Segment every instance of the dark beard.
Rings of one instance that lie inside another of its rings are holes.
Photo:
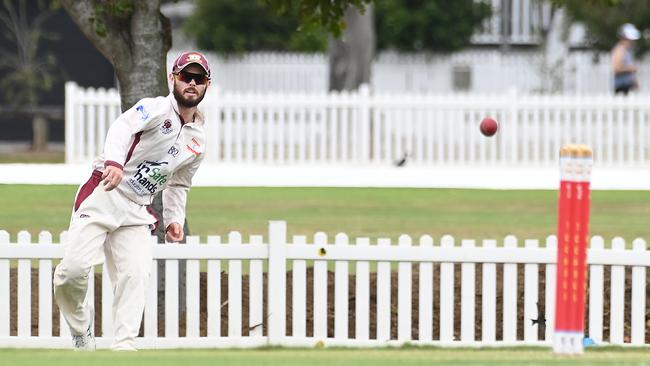
[[[192,108],[197,106],[203,99],[205,95],[205,92],[201,95],[195,100],[189,100],[183,96],[181,92],[174,86],[173,90],[173,94],[178,104],[183,107],[188,108]]]

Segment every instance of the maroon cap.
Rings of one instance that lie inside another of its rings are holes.
[[[210,75],[210,70],[208,62],[204,55],[198,52],[184,52],[176,59],[173,65],[172,69],[172,73],[176,74],[181,71],[186,67],[191,64],[197,64],[201,66],[205,71],[209,79]]]

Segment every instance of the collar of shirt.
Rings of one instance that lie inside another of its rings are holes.
[[[201,127],[204,123],[204,117],[202,112],[197,107],[194,114],[194,120],[186,123],[190,123],[192,122],[196,124],[197,125],[201,125]],[[176,99],[173,94],[174,93],[170,93],[167,98],[169,99],[172,106],[176,114],[180,117],[181,121],[183,121],[182,117],[180,115],[178,104]]]

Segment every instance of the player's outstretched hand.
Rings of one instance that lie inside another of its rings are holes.
[[[117,187],[123,178],[123,172],[120,168],[113,166],[108,165],[105,169],[102,176],[104,186],[106,191],[110,191]]]
[[[166,233],[166,237],[167,241],[172,242],[178,242],[182,240],[183,240],[184,236],[183,226],[178,223],[174,222],[167,226]]]

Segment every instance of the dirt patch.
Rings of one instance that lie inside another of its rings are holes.
[[[523,339],[524,327],[538,327],[538,339],[544,339],[544,329],[535,325],[528,319],[524,319],[524,265],[518,265],[517,318],[517,339]],[[412,271],[412,311],[411,332],[412,339],[418,339],[419,309],[419,275],[418,266],[414,264]],[[439,339],[440,265],[434,263],[432,281],[434,281],[432,319],[433,327],[432,332],[434,341]],[[370,273],[369,332],[370,339],[376,339],[377,325],[377,273]],[[482,333],[482,290],[481,265],[477,265],[475,285],[475,339],[480,340]],[[503,288],[503,265],[497,265],[497,287],[496,340],[503,340]],[[38,305],[39,301],[38,270],[32,268],[31,327],[31,336],[38,336]],[[313,300],[313,267],[307,268],[307,283],[306,332],[307,336],[313,336],[314,327]],[[17,336],[17,280],[16,269],[10,271],[10,335]],[[454,339],[460,339],[460,329],[461,265],[455,265],[454,314]],[[335,307],[334,272],[328,271],[327,331],[328,337],[334,337],[334,319]],[[356,298],[355,296],[356,276],[350,274],[348,285],[348,299],[349,307],[348,334],[351,339],[355,337]],[[207,336],[207,273],[200,273],[200,336]],[[631,269],[627,267],[625,287],[624,341],[629,342],[631,331]],[[228,274],[221,272],[221,336],[227,336],[228,328]],[[603,339],[609,339],[610,309],[610,269],[605,267],[603,323]],[[242,317],[243,323],[241,331],[244,336],[249,335],[249,277],[245,274],[242,278]],[[397,339],[397,271],[392,271],[391,276],[391,324],[390,329],[391,339]],[[102,279],[100,274],[95,274],[95,334],[101,334],[101,305]],[[288,271],[286,278],[287,282],[286,301],[287,306],[286,335],[292,335],[292,272]],[[545,305],[545,279],[544,266],[540,266],[538,287],[539,303],[542,313]],[[59,335],[59,311],[53,300],[52,307],[52,321],[53,335]],[[164,336],[164,299],[159,305],[158,336]],[[180,336],[185,336],[185,314],[179,314],[179,328]],[[267,288],[267,278],[265,273],[263,280],[264,295],[263,314],[266,314]],[[650,344],[650,328],[647,328],[645,342]],[[646,271],[646,281],[650,283],[650,271]],[[266,320],[262,325],[264,335],[267,329]],[[586,333],[589,333],[587,316],[585,320]],[[646,319],[650,319],[650,307],[646,311]],[[650,305],[650,298],[647,294],[646,303]]]

